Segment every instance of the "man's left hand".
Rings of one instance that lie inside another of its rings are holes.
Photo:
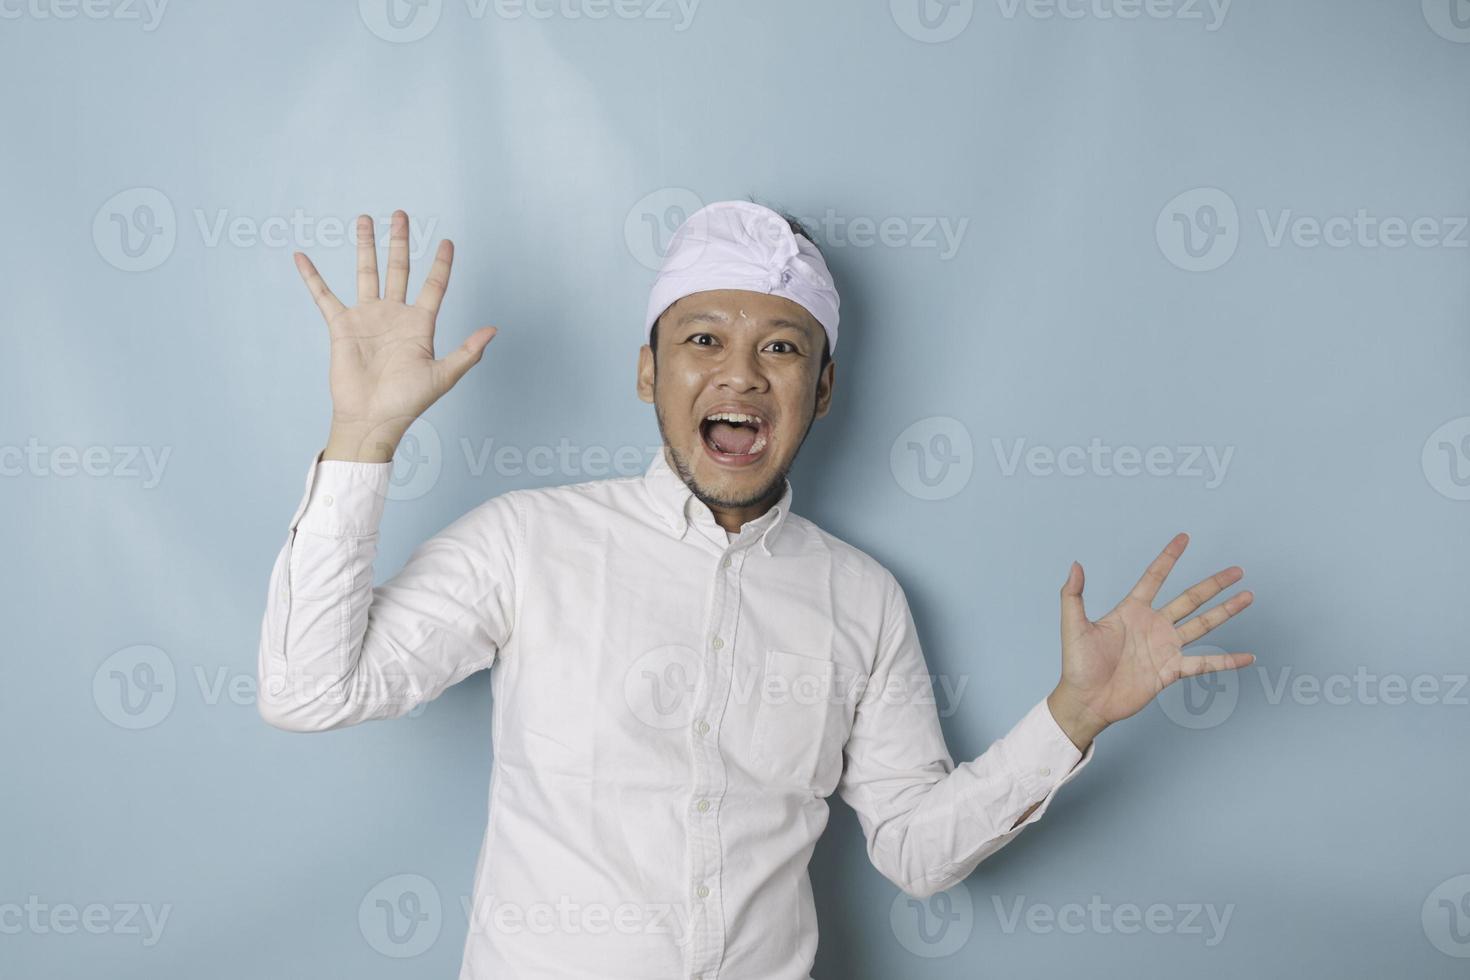
[[[1251,653],[1186,656],[1180,651],[1250,605],[1253,593],[1245,591],[1185,622],[1201,605],[1243,577],[1243,570],[1234,565],[1198,583],[1161,608],[1153,608],[1154,599],[1189,541],[1187,534],[1178,534],[1151,564],[1132,591],[1101,620],[1091,622],[1085,614],[1082,593],[1085,578],[1081,564],[1074,562],[1061,592],[1062,678],[1047,700],[1051,712],[1073,743],[1083,750],[1108,725],[1137,713],[1164,688],[1183,677],[1249,666],[1255,659]]]

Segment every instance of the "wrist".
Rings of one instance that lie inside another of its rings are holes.
[[[339,460],[356,462],[377,463],[391,462],[404,432],[396,426],[382,425],[351,425],[333,422],[322,458],[326,460]]]
[[[1084,752],[1094,739],[1107,727],[1107,723],[1100,718],[1060,683],[1047,697],[1048,708],[1057,724],[1078,749]]]

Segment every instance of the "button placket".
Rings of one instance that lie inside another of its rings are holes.
[[[695,706],[697,719],[692,738],[693,800],[686,820],[690,850],[690,918],[689,968],[692,974],[714,978],[724,951],[724,926],[720,892],[717,886],[722,870],[718,815],[725,784],[725,768],[718,746],[718,735],[733,674],[733,650],[739,610],[739,559],[728,552],[718,556],[711,595],[710,614],[703,651],[706,683]]]

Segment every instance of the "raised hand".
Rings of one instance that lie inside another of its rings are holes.
[[[1249,666],[1255,659],[1250,653],[1186,656],[1180,651],[1250,605],[1254,595],[1246,590],[1205,612],[1187,620],[1201,605],[1243,577],[1243,570],[1234,565],[1196,584],[1159,609],[1153,608],[1154,599],[1188,543],[1187,534],[1176,535],[1145,572],[1130,594],[1103,618],[1094,622],[1086,617],[1082,596],[1084,575],[1081,565],[1074,562],[1061,592],[1062,679],[1047,700],[1052,713],[1074,743],[1083,748],[1107,725],[1137,713],[1166,686],[1183,677]]]
[[[448,239],[440,241],[435,259],[414,304],[406,303],[409,270],[408,247],[408,216],[400,209],[392,215],[385,291],[379,296],[379,277],[372,219],[364,214],[357,219],[357,304],[348,308],[334,295],[306,254],[294,253],[295,262],[330,330],[330,387],[333,409],[332,428],[323,458],[376,462],[389,462],[402,435],[419,415],[448,391],[478,361],[497,330],[491,326],[476,331],[458,348],[436,361],[434,353],[435,321],[449,280],[454,248]]]

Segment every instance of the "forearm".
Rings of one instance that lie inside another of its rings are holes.
[[[976,758],[930,778],[927,785],[898,788],[898,779],[886,778],[885,799],[876,799],[847,780],[843,795],[854,805],[870,834],[870,856],[879,870],[910,894],[920,897],[955,885],[987,857],[1011,841],[1025,821],[1037,819],[1059,787],[1077,772],[1081,764],[1076,750],[1040,702],[1004,736]]]
[[[372,675],[372,666],[359,673],[372,598],[373,565],[377,546],[377,526],[383,504],[376,474],[371,471],[316,463],[298,514],[272,568],[261,635],[258,664],[260,714],[273,726],[296,731],[323,730],[366,720],[384,699],[384,684]]]
[[[1047,707],[1058,726],[1079,751],[1086,754],[1096,735],[1100,733],[1101,729],[1067,711],[1065,696],[1060,698],[1055,690],[1047,698]],[[1032,805],[1015,820],[1010,829],[1014,829],[1022,825],[1037,809],[1041,802]]]
[[[511,495],[493,496],[415,548],[401,570],[378,587],[373,586],[379,524],[389,486],[391,466],[320,460],[309,473],[307,491],[272,573],[259,653],[260,713],[271,725],[293,731],[322,731],[368,720],[400,717],[475,671],[490,666],[510,636],[514,618],[518,554],[524,526]]]

